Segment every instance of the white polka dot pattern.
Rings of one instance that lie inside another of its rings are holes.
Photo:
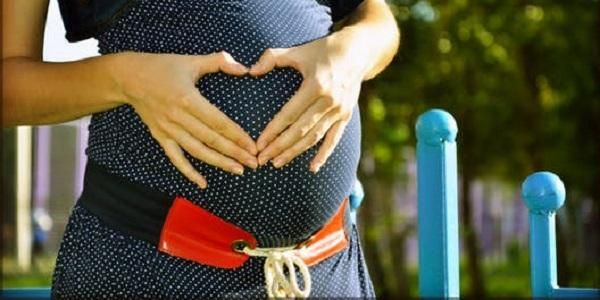
[[[343,200],[351,191],[360,154],[360,123],[358,105],[339,143],[326,163],[316,175],[309,172],[308,166],[322,142],[311,148],[280,169],[274,169],[270,163],[253,171],[247,167],[243,176],[236,176],[185,155],[207,179],[210,187],[203,191],[177,171],[131,106],[122,106],[93,116],[89,129],[88,157],[112,173],[170,194],[184,196],[198,205],[252,233],[262,247],[288,246],[305,239],[321,227],[335,212]],[[332,24],[328,7],[313,0],[236,0],[232,1],[196,0],[142,0],[126,13],[110,28],[96,37],[102,54],[126,51],[161,53],[204,54],[225,50],[241,63],[252,65],[266,48],[295,46],[328,35]],[[76,206],[66,231],[54,276],[53,291],[57,296],[95,298],[96,293],[111,292],[114,297],[187,298],[191,295],[206,297],[241,294],[246,296],[264,295],[261,258],[254,258],[239,270],[229,271],[206,267],[158,253],[154,246],[117,233],[92,216],[82,207]],[[275,70],[260,78],[230,76],[220,73],[207,75],[198,82],[198,89],[207,99],[240,125],[255,139],[298,88],[303,78],[293,68]],[[313,295],[340,295],[368,296],[373,294],[356,235],[353,231],[351,248],[310,269],[314,280]]]
[[[360,124],[358,106],[338,145],[326,163],[316,175],[308,170],[309,162],[316,152],[320,143],[308,150],[281,169],[275,169],[270,163],[256,170],[246,168],[244,176],[236,176],[187,156],[193,164],[207,179],[209,186],[205,191],[200,189],[176,170],[135,112],[130,106],[123,106],[94,116],[90,126],[89,146],[87,152],[90,159],[106,167],[109,172],[123,176],[167,193],[182,195],[219,216],[246,229],[256,235],[261,245],[268,247],[283,246],[303,240],[319,228],[335,213],[343,198],[351,192],[360,153]],[[115,26],[98,37],[101,52],[106,53],[128,50],[149,52],[203,54],[227,49],[237,60],[251,66],[267,47],[288,47],[328,35],[331,24],[326,8],[312,1],[196,1],[174,0],[164,1],[146,0],[123,17]],[[255,140],[272,118],[297,90],[303,78],[293,69],[278,69],[261,78],[244,77],[240,78],[219,73],[205,76],[197,85],[202,94],[233,120],[238,122]]]
[[[76,206],[70,218],[60,250],[53,279],[52,298],[57,299],[207,299],[236,297],[251,298],[267,298],[263,273],[264,257],[251,257],[241,268],[230,270],[206,266],[158,252],[154,246],[108,228],[96,217],[83,208]],[[373,287],[368,274],[355,224],[350,234],[350,247],[343,251],[330,257],[309,269],[312,280],[312,289],[310,297],[321,298],[353,298],[357,297],[374,298]]]

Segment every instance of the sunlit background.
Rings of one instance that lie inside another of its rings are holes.
[[[428,108],[439,107],[451,112],[458,121],[459,189],[461,252],[461,294],[467,296],[529,296],[528,213],[520,197],[520,184],[529,173],[539,170],[556,172],[567,185],[567,200],[557,217],[559,285],[600,288],[600,3],[594,0],[557,1],[459,0],[435,1],[389,1],[402,30],[401,50],[389,68],[376,79],[364,84],[360,101],[363,131],[362,158],[358,175],[365,187],[366,197],[359,211],[358,221],[370,273],[379,297],[417,296],[416,185],[413,124],[417,116]],[[87,128],[84,120],[56,126],[18,130],[22,142],[30,133],[32,145],[18,144],[17,130],[3,130],[3,205],[3,286],[49,285],[54,259],[69,212],[80,192]],[[67,45],[55,0],[52,4],[46,32],[44,58],[51,61],[71,60],[97,54],[94,41]],[[19,174],[30,174],[31,186],[18,193],[17,184]],[[23,220],[16,217],[18,199],[28,212]]]
[[[82,189],[83,173],[86,159],[85,152],[88,118],[55,126],[21,127],[14,129],[3,129],[2,173],[3,187],[2,195],[3,281],[3,287],[49,285],[51,273],[58,248],[70,211]],[[56,0],[51,0],[48,15],[44,39],[44,60],[57,62],[70,61],[97,55],[97,42],[93,39],[70,45],[64,37],[65,33]]]

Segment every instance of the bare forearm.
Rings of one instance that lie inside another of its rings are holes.
[[[111,64],[115,64],[115,55],[107,55],[74,62],[62,63],[48,63],[25,57],[12,57],[3,59],[3,92],[2,96],[3,108],[3,126],[51,124],[73,120],[92,113],[109,109],[125,103],[116,80],[111,72]]]
[[[400,33],[394,17],[384,0],[366,0],[342,23],[343,27],[334,34],[339,36],[340,38],[347,39],[346,47],[351,47],[353,54],[357,60],[365,63],[365,75],[364,80],[371,79],[385,68],[391,61],[399,46]]]

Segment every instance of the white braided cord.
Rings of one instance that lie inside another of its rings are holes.
[[[311,277],[307,266],[301,258],[296,255],[297,250],[295,245],[290,247],[270,248],[256,248],[252,249],[248,247],[244,247],[241,251],[250,256],[255,256],[266,257],[264,265],[264,271],[266,286],[269,298],[307,298],[311,290]],[[304,290],[300,289],[296,275],[295,267],[298,267],[304,283]],[[287,278],[284,272],[284,265],[288,271]]]

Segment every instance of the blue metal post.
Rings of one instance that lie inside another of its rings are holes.
[[[51,292],[50,288],[9,288],[7,289],[2,289],[0,295],[0,299],[10,300],[13,299],[23,299],[34,300],[41,299],[39,300],[46,299],[51,299]]]
[[[537,172],[527,177],[522,186],[522,197],[529,210],[529,238],[531,273],[531,279],[532,297],[571,297],[575,298],[584,297],[600,297],[600,291],[592,289],[559,288],[557,281],[556,236],[555,227],[555,213],[565,202],[565,189],[564,185],[558,176],[549,172]]]
[[[350,206],[352,223],[356,225],[357,211],[361,204],[364,198],[364,191],[363,187],[361,183],[358,179],[355,179],[355,183],[352,191],[349,197]]]
[[[458,131],[455,119],[447,112],[437,109],[433,109],[420,116],[416,124],[417,140],[418,204],[419,271],[419,297],[459,297],[459,253],[458,222],[456,146],[455,139]]]

